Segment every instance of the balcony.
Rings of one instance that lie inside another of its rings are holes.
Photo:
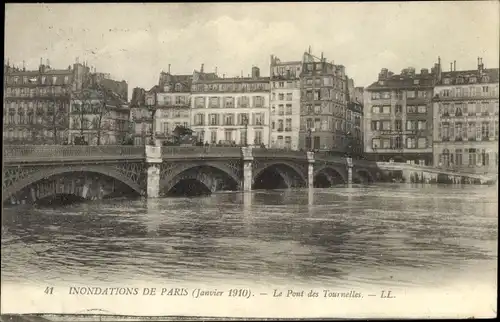
[[[197,158],[203,159],[206,158],[216,158],[220,157],[233,158],[241,158],[241,147],[216,147],[212,146],[204,147],[190,147],[168,146],[162,146],[161,149],[163,158],[172,159]]]

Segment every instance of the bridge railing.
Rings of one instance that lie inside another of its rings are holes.
[[[300,158],[307,159],[306,152],[302,151],[298,151],[281,149],[276,149],[258,148],[254,148],[252,149],[253,157],[262,158],[284,157],[287,158]]]
[[[121,159],[137,159],[144,158],[145,151],[143,146],[103,145],[99,146],[47,145],[30,145],[12,146],[4,146],[3,151],[4,160],[7,162],[39,161],[80,160],[98,160]]]
[[[241,157],[241,147],[214,147],[210,146],[204,147],[190,147],[168,146],[162,146],[162,158],[173,158],[177,159],[182,158],[189,158],[218,157],[237,158]]]

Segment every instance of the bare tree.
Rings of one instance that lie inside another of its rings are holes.
[[[48,131],[52,132],[53,140],[53,144],[60,144],[59,139],[60,133],[64,131],[69,128],[69,118],[67,102],[65,101],[66,97],[58,96],[53,93],[51,93],[48,100],[48,108],[45,113],[42,117],[43,123]]]

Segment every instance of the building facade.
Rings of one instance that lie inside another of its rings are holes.
[[[432,99],[433,88],[435,81],[441,72],[440,62],[433,67],[430,73],[427,69],[422,69],[420,73],[416,73],[414,68],[403,69],[400,75],[396,75],[384,68],[379,74],[378,81],[367,87],[365,93],[363,118],[364,122],[364,149],[367,157],[381,161],[388,161],[405,162],[432,165],[433,122]]]
[[[343,152],[346,148],[346,114],[348,99],[347,79],[344,66],[335,64],[327,61],[323,56],[319,58],[308,52],[303,55],[301,75],[300,116],[299,148],[304,149],[325,150]]]
[[[270,92],[269,83],[269,77],[260,77],[260,72],[257,67],[253,67],[251,77],[243,77],[221,78],[216,75],[208,75],[202,72],[194,72],[191,87],[191,127],[196,133],[200,142],[219,145],[242,145],[269,146],[269,96]]]
[[[270,116],[270,148],[298,150],[299,146],[300,116],[300,96],[301,92],[300,85],[300,77],[302,66],[302,61],[281,62],[279,58],[271,55],[270,72],[270,103],[271,107]]]
[[[70,115],[69,111],[72,92],[81,89],[84,79],[89,72],[89,68],[80,63],[76,63],[66,69],[52,69],[47,60],[46,64],[40,63],[38,70],[28,70],[14,67],[4,63],[4,143],[9,144],[61,144],[69,141],[69,133]]]
[[[134,88],[132,92],[132,97],[130,103],[130,134],[133,140],[134,145],[144,145],[150,141],[148,141],[152,134],[152,117],[151,112],[146,105],[146,90],[142,88]]]
[[[129,132],[129,125],[130,109],[127,100],[120,95],[113,91],[114,87],[109,88],[105,86],[113,83],[114,81],[104,83],[99,75],[91,74],[81,90],[72,92],[69,114],[70,113],[69,143],[76,143],[76,138],[90,145],[113,145],[122,144],[128,138]]]
[[[497,172],[498,166],[499,87],[499,69],[485,69],[481,58],[479,57],[477,70],[470,70],[456,71],[456,63],[452,64],[449,72],[443,72],[434,89],[433,103],[434,107],[434,144],[433,148],[434,160],[434,166],[479,173],[492,172]]]
[[[174,130],[177,126],[190,127],[191,91],[191,82],[194,75],[174,75],[169,72],[160,74],[157,96],[157,108],[155,120],[155,125],[156,137],[159,142],[169,141]]]

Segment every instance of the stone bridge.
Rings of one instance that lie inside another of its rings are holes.
[[[143,146],[4,146],[2,201],[13,203],[33,203],[45,198],[64,195],[72,195],[84,199],[98,199],[126,194],[137,194],[153,198],[169,194],[204,193],[225,190],[279,189],[301,187],[326,187],[354,183],[366,183],[378,181],[437,182],[440,175],[446,177],[440,181],[480,183],[492,179],[485,177],[444,172],[436,169],[403,164],[379,163],[362,160],[353,160],[324,153],[229,147],[165,147]]]

